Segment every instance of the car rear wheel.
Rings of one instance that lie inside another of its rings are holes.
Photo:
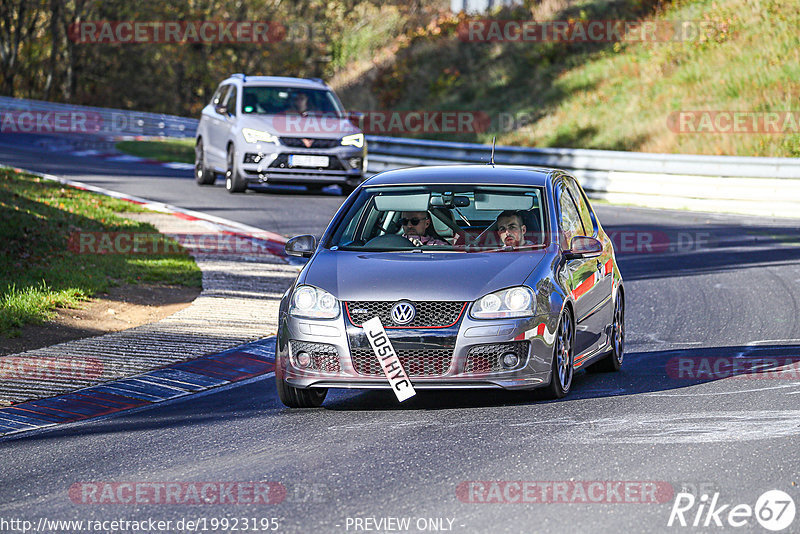
[[[226,183],[226,190],[230,193],[237,193],[244,192],[247,187],[247,183],[241,176],[239,173],[235,163],[234,149],[233,145],[229,145],[227,152],[227,164],[225,177]]]
[[[586,368],[588,372],[615,372],[620,370],[623,362],[625,334],[624,325],[624,293],[620,290],[615,301],[614,311],[611,328],[611,350],[602,359]]]
[[[288,407],[295,408],[315,408],[321,406],[327,394],[327,388],[302,389],[291,386],[280,376],[276,372],[276,383],[279,397],[282,403]]]
[[[574,332],[571,313],[567,308],[558,323],[557,334],[554,344],[551,371],[551,380],[547,390],[549,398],[563,398],[570,390],[574,372],[573,349],[573,342]]]

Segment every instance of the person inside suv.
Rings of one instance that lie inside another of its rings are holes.
[[[292,98],[291,107],[285,111],[289,114],[298,114],[302,116],[307,116],[310,110],[309,105],[309,95],[304,92],[296,92]]]

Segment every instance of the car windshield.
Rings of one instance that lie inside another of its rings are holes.
[[[276,115],[285,114],[308,115],[323,115],[341,118],[344,112],[332,91],[301,88],[266,86],[247,86],[243,88],[242,107],[243,114],[257,114]]]
[[[365,187],[350,208],[339,220],[325,248],[346,250],[405,251],[415,249],[436,252],[503,252],[524,251],[547,246],[547,221],[543,204],[543,190],[538,186],[494,186],[466,185]]]

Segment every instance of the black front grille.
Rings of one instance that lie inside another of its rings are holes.
[[[380,318],[382,324],[387,328],[441,328],[451,326],[457,322],[466,306],[465,302],[439,301],[412,302],[416,310],[416,315],[412,322],[406,325],[397,325],[391,317],[391,308],[397,301],[354,301],[345,303],[345,308],[352,324],[359,327],[366,321],[376,316]]]
[[[283,145],[296,148],[333,148],[339,145],[340,141],[337,139],[301,138],[289,137],[281,137],[280,140]],[[305,144],[310,141],[310,145]]]
[[[306,369],[338,374],[341,370],[338,352],[335,346],[328,344],[298,341],[292,340],[290,343],[292,356],[295,357],[299,352],[304,351],[309,353],[311,357],[311,363]]]
[[[506,370],[502,365],[501,360],[502,355],[511,352],[515,353],[520,359],[520,366],[524,365],[528,354],[529,346],[530,341],[525,340],[506,343],[476,345],[470,348],[467,355],[466,364],[464,372],[471,374],[488,373]]]
[[[444,375],[449,369],[452,361],[453,353],[452,349],[422,349],[420,350],[400,350],[396,352],[402,366],[409,377],[431,377]],[[369,376],[385,376],[374,352],[370,349],[351,349],[351,355],[353,366],[358,374]]]
[[[303,167],[290,167],[288,164],[288,154],[281,154],[270,164],[271,168],[303,169],[313,169],[315,168]],[[343,171],[345,169],[339,159],[334,156],[328,156],[329,162],[327,167],[322,167],[322,169],[329,170],[338,170]]]

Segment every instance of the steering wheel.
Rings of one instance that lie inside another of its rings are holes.
[[[394,234],[386,234],[377,236],[369,240],[364,246],[365,249],[396,248],[417,248],[408,239],[400,235]]]

